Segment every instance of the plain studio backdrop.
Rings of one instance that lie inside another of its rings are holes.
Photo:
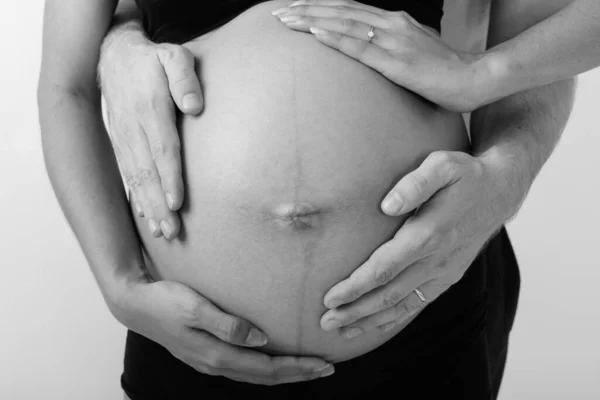
[[[77,399],[100,400],[121,398],[119,379],[122,367],[125,330],[112,316],[105,305],[80,249],[63,216],[49,184],[42,158],[36,103],[36,87],[40,61],[43,0],[3,0],[1,4],[0,41],[0,170],[2,231],[0,243],[1,277],[0,282],[0,399]],[[598,115],[600,69],[580,76],[575,108],[559,146],[541,173],[516,219],[509,224],[509,230],[521,268],[522,291],[500,398],[517,400],[548,399],[600,399],[600,353],[600,292],[597,285],[600,280],[600,208]]]

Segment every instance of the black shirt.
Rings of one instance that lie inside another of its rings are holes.
[[[152,41],[160,43],[165,42],[181,44],[216,28],[224,24],[254,5],[264,2],[265,0],[160,0],[135,0],[142,14],[142,20],[144,28]],[[443,0],[369,0],[360,2],[390,11],[406,11],[419,22],[440,31],[440,23],[443,13]]]

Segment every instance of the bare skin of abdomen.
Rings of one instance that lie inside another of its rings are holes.
[[[196,57],[206,107],[199,117],[183,117],[180,122],[186,200],[180,214],[183,226],[180,237],[172,241],[152,238],[143,218],[135,217],[153,278],[179,281],[198,291],[225,311],[248,320],[266,333],[270,342],[260,350],[270,354],[315,355],[335,363],[366,353],[393,337],[403,326],[385,333],[375,329],[354,339],[346,339],[338,330],[326,331],[320,327],[320,318],[325,313],[324,295],[334,285],[347,277],[398,231],[405,218],[386,216],[379,206],[385,195],[401,177],[415,168],[434,150],[465,150],[469,144],[462,116],[441,110],[410,93],[368,67],[317,41],[311,34],[292,31],[269,13],[287,2],[260,3],[214,31],[185,44]]]

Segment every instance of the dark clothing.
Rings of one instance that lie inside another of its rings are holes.
[[[132,331],[128,332],[123,375],[121,379],[122,387],[132,400],[164,400],[257,398],[262,399],[363,399],[367,396],[376,396],[393,393],[393,398],[436,399],[440,398],[484,400],[496,398],[504,370],[509,335],[515,315],[520,283],[519,271],[507,233],[503,228],[486,246],[461,280],[424,309],[422,313],[401,332],[383,345],[364,355],[335,365],[336,373],[332,376],[311,381],[273,386],[253,385],[200,373],[174,357],[163,347]]]
[[[122,387],[132,400],[175,399],[179,400],[208,398],[223,399],[251,398],[268,399],[360,399],[370,396],[391,395],[395,398],[439,399],[496,399],[505,366],[509,334],[515,317],[520,284],[519,269],[506,231],[504,227],[484,248],[460,281],[425,308],[423,312],[402,331],[377,349],[351,360],[335,364],[336,373],[332,376],[311,381],[273,386],[254,385],[199,373],[174,357],[160,345],[132,331],[128,332],[123,373],[121,379]],[[223,24],[259,1],[231,0],[217,2],[150,0],[137,0],[144,16],[144,25],[152,39],[159,42],[181,43]],[[440,30],[443,0],[398,1],[394,6],[391,1],[377,0],[363,3],[391,10],[405,9],[420,22]]]
[[[151,40],[159,43],[164,42],[181,44],[212,30],[224,24],[254,5],[264,2],[266,0],[215,0],[211,1],[203,0],[135,0],[142,14],[142,20],[144,28]],[[397,11],[404,10],[421,23],[430,26],[439,31],[442,14],[443,0],[369,0],[362,3],[391,11]]]

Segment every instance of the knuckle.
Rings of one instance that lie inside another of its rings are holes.
[[[201,297],[194,300],[193,304],[187,307],[183,306],[182,308],[188,322],[194,322],[198,320],[202,320],[205,314],[205,310],[208,304],[208,301]]]
[[[349,290],[345,298],[344,298],[346,302],[351,302],[357,299],[361,296],[360,292],[356,289],[353,289]]]
[[[357,51],[357,58],[358,56],[359,60],[363,60],[363,55],[364,57],[366,53],[370,44],[367,41],[363,40],[359,40],[357,46],[356,53]]]
[[[444,165],[452,161],[453,157],[451,153],[447,151],[439,150],[431,153],[428,158],[431,163],[435,165]]]
[[[180,147],[177,142],[165,141],[159,141],[152,144],[151,148],[151,152],[153,160],[155,161],[173,156],[180,151]]]
[[[407,29],[410,23],[410,21],[406,12],[404,11],[396,11],[394,12],[390,12],[390,18],[395,28],[403,30],[403,29]]]
[[[433,251],[438,249],[442,246],[444,239],[444,234],[440,230],[435,227],[428,227],[424,228],[420,236],[417,246],[419,250],[428,251]]]
[[[399,317],[403,315],[410,314],[415,311],[419,307],[414,304],[408,301],[402,301],[395,306],[395,314],[398,318]]]
[[[153,160],[157,161],[156,160],[161,158],[165,156],[167,152],[167,147],[165,143],[158,141],[160,142],[153,143],[151,147],[151,152]]]
[[[391,280],[394,276],[394,272],[390,265],[386,265],[382,267],[375,269],[372,275],[372,282],[377,286],[381,286],[385,284]]]
[[[428,181],[426,177],[421,173],[417,171],[416,171],[411,175],[411,179],[409,181],[410,187],[411,185],[411,190],[414,191],[417,196],[420,196],[423,192],[424,194],[425,189],[428,185]]]
[[[124,178],[127,186],[133,191],[137,191],[140,185],[138,178],[137,180],[137,175],[128,173],[126,173]]]
[[[393,290],[386,292],[383,297],[380,306],[380,310],[384,310],[390,308],[394,306],[404,298],[404,296],[402,292],[397,290]]]
[[[436,269],[441,270],[445,270],[450,264],[449,259],[447,258],[443,258],[437,263],[436,264]]]
[[[141,168],[136,175],[136,178],[140,185],[145,185],[157,183],[159,180],[158,176],[150,169],[146,168]]]
[[[214,369],[218,369],[223,367],[223,360],[218,350],[210,348],[206,350],[203,356],[203,362],[209,367]]]
[[[142,122],[148,120],[152,121],[156,119],[156,115],[159,111],[164,110],[168,107],[169,103],[169,98],[164,95],[153,94],[146,97],[148,98],[138,100],[134,103],[133,110],[139,117]]]
[[[359,22],[353,19],[342,19],[341,21],[341,25],[343,33],[349,33],[354,31],[358,29],[360,24]]]
[[[475,160],[472,164],[471,162],[472,168],[472,172],[474,177],[479,178],[483,176],[485,171],[485,168],[482,162],[478,160]]]
[[[171,61],[186,57],[186,52],[184,51],[184,47],[177,45],[170,45],[166,47],[166,56],[169,61]]]
[[[360,317],[355,311],[349,311],[344,314],[340,316],[340,321],[345,325],[351,324],[357,321]]]
[[[150,102],[145,100],[139,99],[133,103],[133,111],[137,114],[143,116],[144,116],[148,115],[152,113],[151,106]]]
[[[232,341],[238,338],[241,338],[242,325],[238,319],[234,318],[227,318],[222,324],[221,329],[224,333],[227,341]]]
[[[332,8],[334,13],[334,17],[339,18],[343,18],[348,13],[349,9],[349,8],[346,2],[342,3],[344,4],[333,6]]]

